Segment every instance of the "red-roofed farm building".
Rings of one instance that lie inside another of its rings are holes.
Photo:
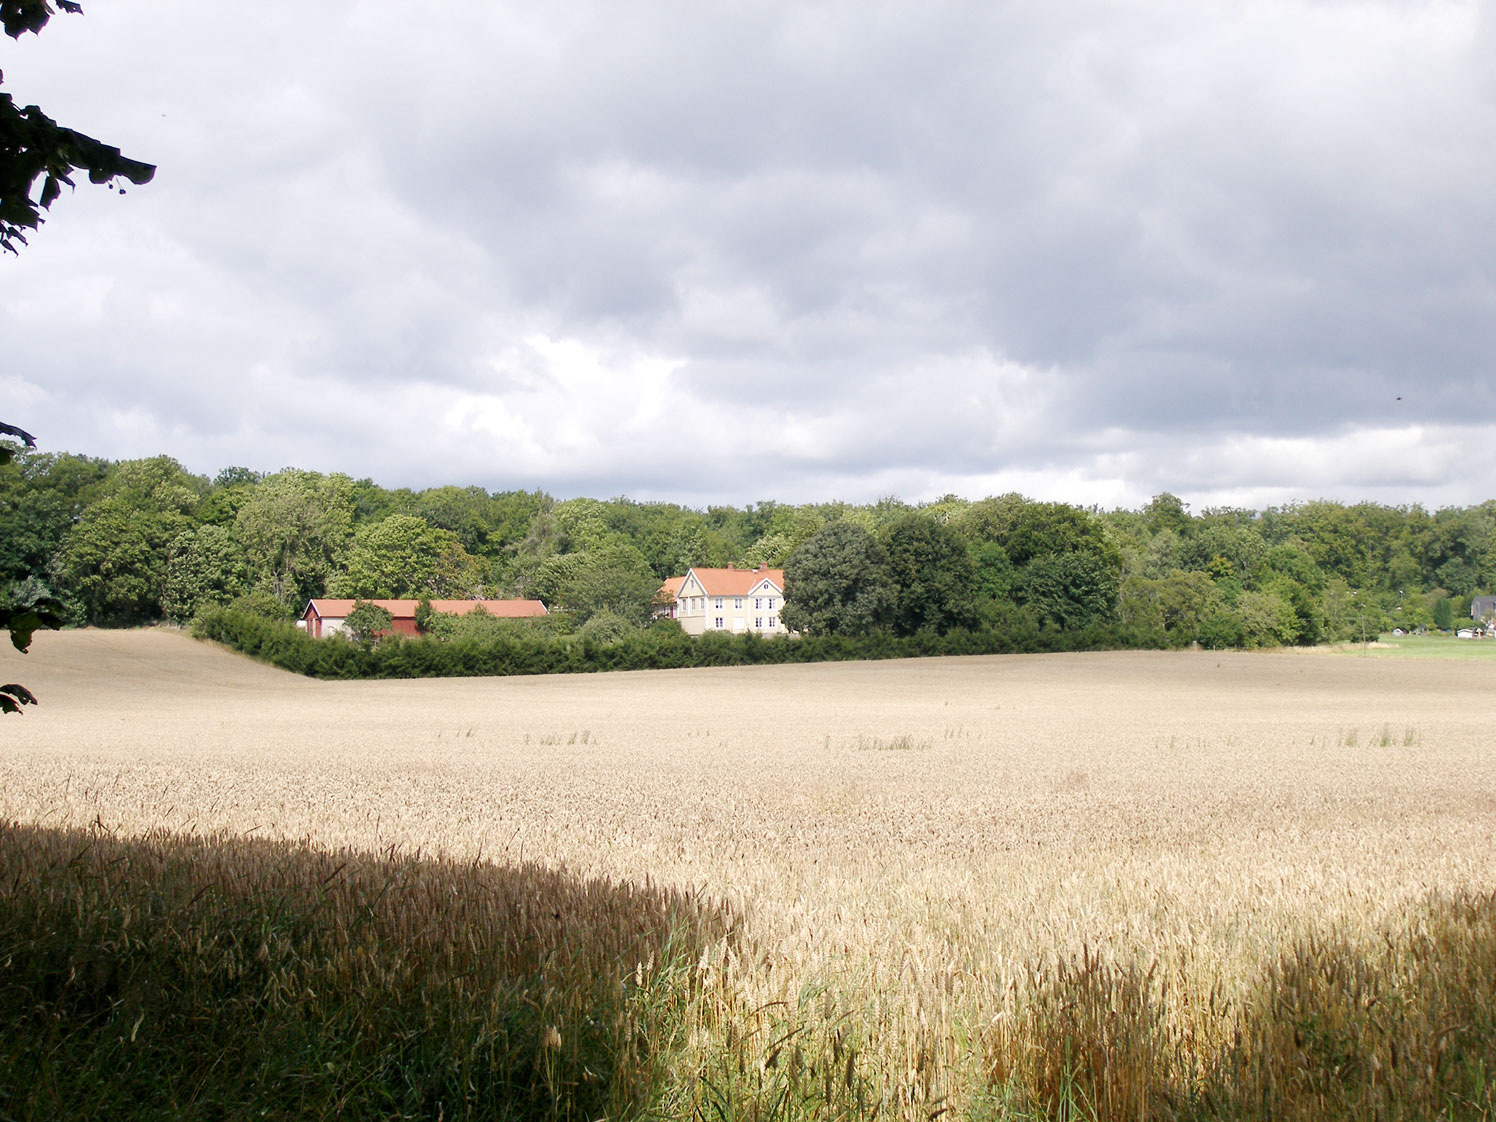
[[[545,605],[540,600],[459,600],[433,599],[429,602],[435,612],[462,616],[481,608],[492,616],[502,618],[532,618],[548,615]],[[358,600],[322,598],[310,600],[299,624],[313,637],[326,637],[343,630],[346,617]],[[415,619],[415,613],[420,601],[415,599],[372,599],[365,601],[390,611],[393,618],[392,633],[412,636],[419,634]]]

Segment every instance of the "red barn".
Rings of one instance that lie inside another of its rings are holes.
[[[548,610],[541,601],[525,599],[499,600],[461,600],[433,599],[428,602],[435,612],[456,615],[466,615],[482,607],[489,615],[501,618],[532,618],[548,615]],[[301,623],[309,634],[317,638],[329,636],[343,629],[345,619],[358,600],[321,598],[310,600],[303,614]],[[388,610],[393,618],[392,633],[413,636],[419,633],[415,620],[415,613],[420,601],[416,599],[371,599],[364,601]]]

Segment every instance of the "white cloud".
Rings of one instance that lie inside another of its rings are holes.
[[[1496,494],[1495,480],[1452,451],[1483,433],[1459,427],[1496,409],[1489,341],[1496,333],[1496,221],[1486,200],[1496,169],[1490,14],[1474,1],[1066,4],[1012,8],[958,0],[922,5],[463,5],[413,14],[384,0],[226,9],[179,0],[144,0],[66,18],[8,50],[6,90],[161,167],[157,181],[122,198],[85,186],[64,198],[18,261],[0,263],[0,311],[15,418],[49,445],[112,457],[167,452],[206,472],[231,462],[347,471],[393,485],[453,482],[715,502],[1017,491],[1109,506],[1169,489],[1200,503],[1286,496],[1473,502]]]

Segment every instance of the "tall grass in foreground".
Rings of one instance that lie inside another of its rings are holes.
[[[1094,953],[1019,972],[1005,983],[944,975],[925,992],[881,993],[858,977],[856,963],[779,1001],[748,999],[782,963],[753,941],[750,920],[685,893],[573,876],[543,867],[342,852],[238,838],[116,837],[102,831],[55,830],[0,826],[0,1119],[53,1118],[826,1119],[963,1117],[974,1119],[1474,1119],[1496,1117],[1496,897],[1434,898],[1370,940],[1351,941],[1332,931],[1290,942],[1235,998],[1197,976],[1113,961]]]
[[[1401,931],[1384,931],[1379,941],[1361,946],[1333,936],[1303,939],[1263,968],[1246,1004],[1172,985],[1156,971],[1113,965],[1092,954],[1033,975],[1013,1021],[998,1024],[987,1038],[994,1080],[1016,1094],[1016,1100],[1043,1117],[1118,1119],[1483,1119],[1496,1117],[1496,895],[1478,899],[1435,899]]]
[[[729,917],[682,894],[571,877],[535,866],[506,867],[387,855],[381,858],[241,839],[152,837],[141,840],[7,825],[0,838],[0,1118],[597,1118],[642,1114],[657,1095],[697,963],[706,948],[731,939]]]

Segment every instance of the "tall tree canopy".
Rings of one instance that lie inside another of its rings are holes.
[[[194,527],[193,513],[209,483],[190,474],[174,459],[162,456],[121,463],[101,486],[99,496],[69,530],[54,564],[54,570],[81,603],[88,623],[117,625],[147,622],[162,615],[170,548],[175,538]]]
[[[913,512],[894,518],[885,528],[881,538],[889,559],[889,572],[898,590],[892,621],[894,633],[909,636],[925,628],[944,633],[954,627],[971,626],[977,622],[976,589],[976,570],[965,542],[953,529],[924,513]]]
[[[556,612],[551,627],[577,630],[595,640],[649,625],[661,580],[690,566],[763,565],[787,571],[785,625],[810,635],[939,632],[960,628],[1025,637],[1039,629],[1071,631],[1115,627],[1121,643],[1230,647],[1337,640],[1381,629],[1430,627],[1436,610],[1463,618],[1473,596],[1496,585],[1496,502],[1462,509],[1307,503],[1255,511],[1214,508],[1195,515],[1166,493],[1139,510],[1102,512],[1010,494],[968,502],[951,495],[916,507],[889,500],[859,506],[838,502],[695,510],[669,503],[578,498],[558,502],[542,492],[487,492],[478,487],[384,488],[372,481],[291,469],[269,475],[234,467],[208,481],[166,457],[116,462],[65,454],[43,454],[0,440],[0,611],[32,624],[50,601],[59,622],[116,624],[190,618],[208,607],[230,603],[282,618],[314,596],[536,597]]]
[[[434,527],[414,515],[393,514],[379,521],[364,524],[356,530],[344,562],[344,571],[328,581],[330,594],[353,597],[408,597],[467,598],[480,594],[485,583],[479,562],[464,549],[455,532]]]
[[[353,481],[341,473],[329,476],[288,468],[258,483],[238,510],[234,525],[235,536],[244,548],[255,586],[285,604],[299,607],[311,596],[321,595],[331,574],[340,570],[354,531]]]
[[[806,540],[789,559],[785,566],[786,598],[781,616],[787,627],[808,634],[861,635],[887,627],[897,606],[898,590],[890,574],[888,553],[872,534],[853,522],[832,522]]]

